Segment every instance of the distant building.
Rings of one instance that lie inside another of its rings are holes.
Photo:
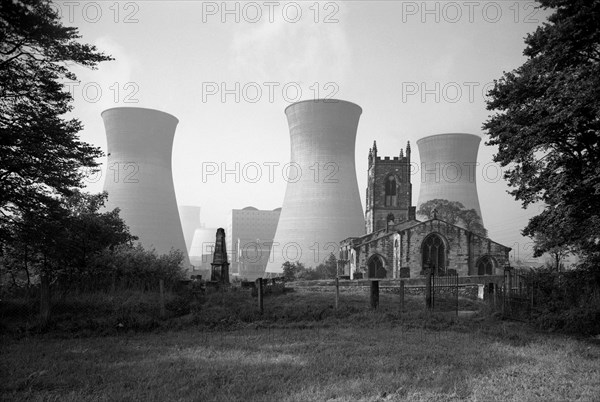
[[[226,233],[226,242],[230,260],[230,273],[237,276],[251,280],[261,277],[265,274],[265,269],[269,260],[272,245],[282,208],[271,210],[260,210],[250,206],[242,209],[233,209],[228,218]]]
[[[502,269],[509,259],[509,248],[456,225],[435,218],[422,222],[415,219],[415,207],[411,205],[412,194],[410,176],[406,170],[410,162],[410,145],[407,146],[406,157],[401,149],[399,157],[378,158],[376,144],[372,148],[369,152],[369,166],[365,221],[367,235],[357,237],[351,237],[341,241],[339,257],[344,267],[344,274],[354,278],[356,274],[368,278],[413,278],[425,275],[427,269],[431,269],[438,275],[457,274],[461,276],[502,274]]]

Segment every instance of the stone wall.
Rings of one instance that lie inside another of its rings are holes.
[[[315,292],[319,293],[326,292],[335,292],[335,281],[308,281],[306,282],[291,282],[287,284],[287,288],[292,288],[298,292]],[[340,293],[351,294],[363,294],[368,298],[370,286],[370,281],[364,281],[340,281]],[[459,297],[469,298],[475,301],[478,297],[479,283],[467,283],[465,284],[459,284]],[[379,289],[380,293],[395,294],[399,294],[400,290],[400,285],[399,281],[380,281]],[[425,297],[425,285],[405,285],[405,295],[421,296]],[[454,288],[438,288],[435,294],[453,294]]]
[[[474,235],[473,236],[472,244],[473,254],[472,267],[469,273],[472,275],[477,275],[477,262],[482,256],[489,255],[494,260],[495,264],[494,274],[500,275],[503,274],[503,268],[508,262],[508,250],[510,249],[489,239]]]
[[[430,234],[435,233],[441,235],[446,247],[446,265],[447,269],[455,270],[459,276],[465,276],[469,274],[469,243],[468,239],[470,232],[439,220],[433,220],[407,230],[404,233],[406,239],[405,244],[401,267],[406,267],[410,269],[410,277],[418,277],[423,269],[422,266],[422,255],[421,248],[423,240]],[[410,240],[410,244],[406,243]]]
[[[462,228],[437,219],[433,219],[399,231],[391,230],[381,230],[352,241],[352,246],[356,251],[358,272],[368,273],[368,261],[374,255],[380,256],[384,262],[384,267],[387,271],[387,278],[405,279],[423,276],[422,249],[423,241],[431,234],[439,235],[445,246],[445,269],[454,271],[461,277],[478,274],[477,263],[482,256],[490,256],[494,263],[494,274],[501,274],[504,266],[508,260],[508,253],[510,249],[491,240],[477,235]]]
[[[410,273],[410,278],[419,277],[422,271],[422,244],[426,237],[433,233],[440,235],[446,245],[446,269],[456,271],[459,276],[477,275],[476,262],[483,256],[488,255],[492,257],[496,263],[495,274],[502,274],[502,268],[507,261],[508,253],[510,249],[491,240],[472,233],[462,228],[452,225],[440,220],[431,220],[395,235],[393,239],[398,240],[400,250],[398,250],[394,268],[395,278],[400,278],[402,273]]]

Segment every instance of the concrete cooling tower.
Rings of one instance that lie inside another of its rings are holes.
[[[192,246],[193,238],[195,230],[201,227],[200,216],[201,211],[201,207],[197,206],[181,206],[181,204],[178,208],[180,218],[185,241],[188,253],[189,253]],[[191,259],[191,253],[190,256]]]
[[[210,272],[215,243],[215,236],[218,228],[197,228],[194,233],[192,244],[189,253],[190,261],[194,268],[194,270],[203,271],[202,276],[208,278]]]
[[[417,207],[417,211],[422,204],[433,199],[443,199],[460,202],[468,209],[475,209],[483,221],[478,196],[476,182],[476,168],[478,149],[481,138],[477,135],[452,133],[427,136],[417,141],[421,161],[420,172],[420,192]]]
[[[145,249],[155,249],[158,255],[168,253],[171,248],[182,250],[185,255],[183,262],[186,268],[190,266],[178,211],[171,170],[171,156],[173,141],[178,119],[167,113],[157,110],[138,108],[119,107],[105,110],[102,114],[107,136],[107,171],[103,189],[108,192],[107,209],[120,208],[120,215],[130,228],[131,233],[137,236]]]
[[[269,262],[266,268],[266,273],[282,273],[282,264],[286,261],[303,263],[307,267],[314,267],[326,260],[331,253],[337,256],[340,241],[350,236],[361,236],[364,232],[364,219],[357,182],[355,163],[355,142],[358,123],[362,110],[358,105],[346,101],[329,99],[296,102],[285,109],[290,133],[291,157],[288,170],[283,172],[287,182],[287,186],[281,213],[274,238]]]

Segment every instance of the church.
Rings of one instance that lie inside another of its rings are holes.
[[[430,268],[436,275],[448,275],[457,274],[461,276],[490,275],[502,274],[503,267],[507,264],[510,248],[464,228],[437,218],[435,213],[433,219],[422,221],[416,220],[416,208],[412,205],[411,165],[410,161],[411,153],[410,143],[407,144],[406,151],[400,150],[399,156],[382,158],[377,155],[376,142],[369,151],[368,162],[368,183],[366,195],[365,227],[366,234],[359,237],[350,237],[340,242],[340,261],[344,267],[344,271],[351,279],[364,278],[378,278],[403,279],[423,277]]]

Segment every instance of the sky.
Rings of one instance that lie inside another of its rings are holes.
[[[528,1],[260,1],[256,2],[166,1],[110,1],[54,2],[65,25],[78,27],[82,42],[93,44],[116,60],[102,63],[96,71],[73,65],[79,81],[68,84],[75,100],[72,114],[85,124],[80,138],[106,151],[106,138],[100,112],[111,107],[142,107],[162,110],[179,118],[172,153],[172,172],[178,204],[202,206],[201,219],[207,227],[226,227],[227,213],[250,205],[263,210],[282,206],[286,183],[282,168],[290,159],[290,141],[284,108],[297,101],[319,98],[335,98],[354,102],[363,108],[358,128],[355,153],[358,182],[364,211],[368,151],[376,139],[379,156],[395,156],[411,141],[415,166],[420,166],[417,139],[439,133],[468,133],[481,135],[476,179],[484,223],[491,239],[513,248],[511,258],[526,260],[532,255],[532,241],[519,235],[528,218],[539,213],[542,207],[535,205],[525,210],[509,193],[499,165],[492,162],[496,148],[484,145],[487,138],[481,127],[491,113],[485,106],[485,93],[494,80],[523,64],[524,37],[543,23],[550,12],[536,8],[537,3]],[[94,192],[102,191],[106,165],[104,171],[87,179],[87,190]],[[413,205],[417,204],[421,177],[418,171],[412,176]]]

